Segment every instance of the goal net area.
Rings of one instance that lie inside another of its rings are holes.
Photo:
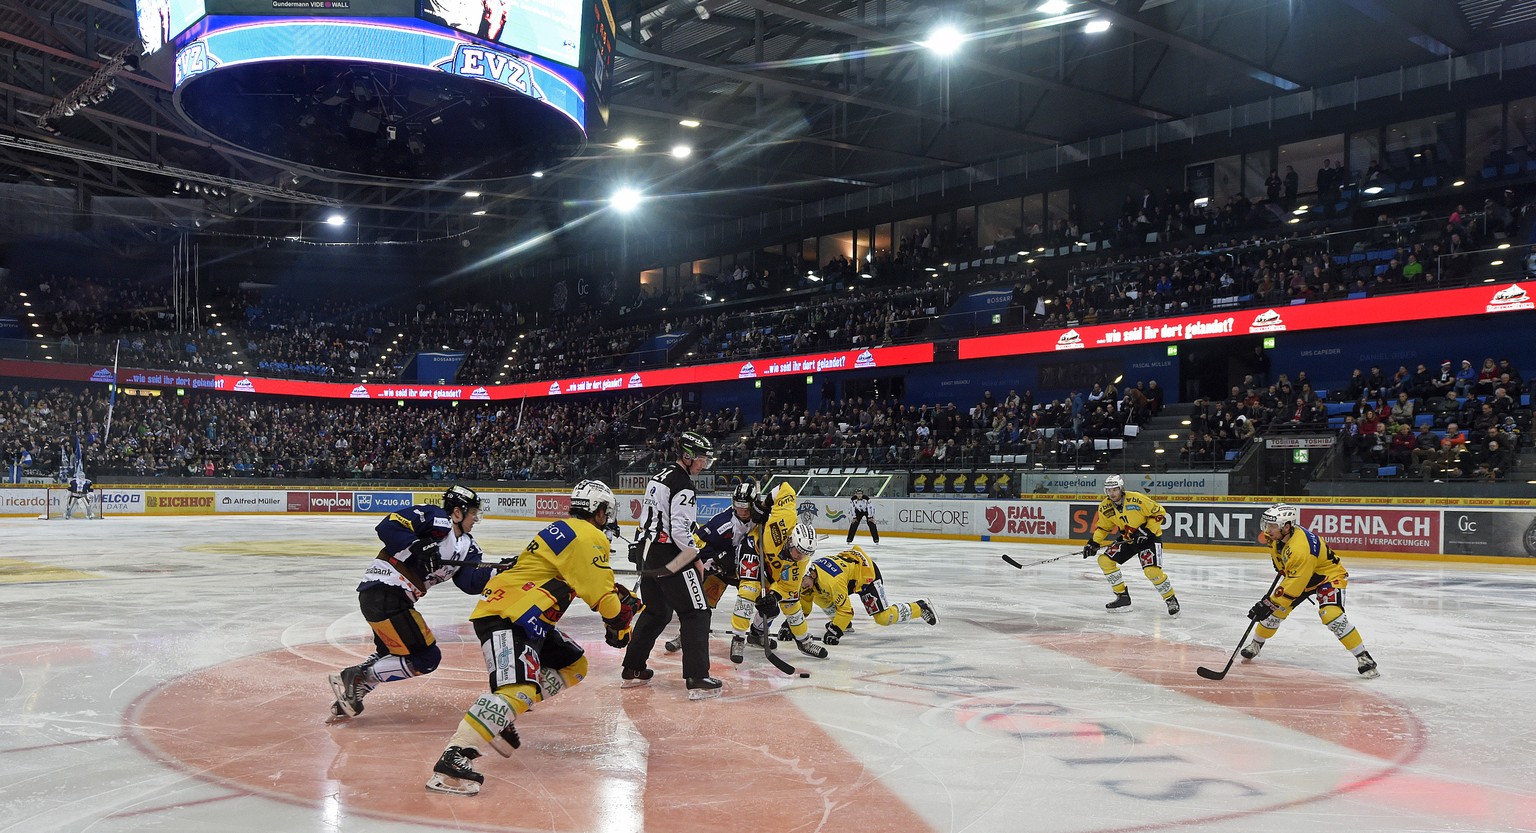
[[[82,499],[70,510],[70,496],[68,488],[58,487],[50,487],[47,492],[46,511],[41,517],[47,520],[84,520],[90,517],[103,518],[104,494],[102,490],[94,490]]]

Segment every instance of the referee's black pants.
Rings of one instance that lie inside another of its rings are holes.
[[[644,668],[657,640],[672,619],[675,612],[680,624],[683,676],[688,679],[708,677],[710,670],[709,645],[711,612],[703,588],[702,575],[690,565],[677,573],[656,578],[645,577],[640,580],[640,595],[645,607],[636,620],[623,663],[624,668],[638,671]],[[649,542],[641,563],[647,569],[663,567],[678,555],[679,549],[675,545]]]

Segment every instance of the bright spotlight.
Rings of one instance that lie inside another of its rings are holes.
[[[948,25],[942,25],[932,31],[929,38],[924,44],[937,55],[945,57],[955,54],[961,48],[967,37],[955,27]]]
[[[1044,14],[1051,15],[1058,15],[1066,13],[1069,7],[1069,3],[1064,0],[1047,0],[1038,7],[1037,11]]]
[[[699,120],[691,118],[685,118],[679,121],[680,126],[687,128],[697,128],[701,126],[701,122]]]
[[[610,203],[615,210],[623,213],[627,213],[634,210],[642,200],[642,194],[636,189],[625,187],[618,190],[611,196]]]
[[[332,214],[327,217],[325,221],[328,225],[337,226],[341,225],[345,223],[345,218],[339,214]]]
[[[627,151],[636,151],[640,146],[640,141],[637,137],[627,136],[619,139],[616,144],[617,148]]]
[[[675,158],[682,159],[687,158],[691,155],[692,151],[691,147],[685,144],[680,144],[673,147],[670,154]]]
[[[467,191],[462,195],[466,198],[473,198],[481,196],[481,192],[472,190]]]
[[[543,178],[545,174],[543,171],[535,171],[530,175],[534,178]]]
[[[1111,28],[1111,23],[1105,19],[1095,19],[1085,24],[1083,29],[1084,33],[1095,34],[1107,31]]]

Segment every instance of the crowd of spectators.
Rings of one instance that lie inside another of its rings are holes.
[[[6,461],[51,474],[79,439],[91,474],[149,477],[294,477],[395,480],[478,479],[568,479],[582,474],[595,457],[616,460],[622,452],[645,462],[665,455],[678,432],[701,429],[719,437],[740,427],[739,411],[703,415],[685,412],[681,395],[498,403],[462,402],[451,408],[440,404],[270,399],[197,391],[183,397],[118,397],[112,410],[112,428],[108,436],[106,393],[58,387],[40,390],[12,388],[0,395],[0,449]]]

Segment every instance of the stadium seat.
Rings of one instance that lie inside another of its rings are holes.
[[[1512,162],[1504,165],[1501,173],[1505,176],[1512,176],[1518,174],[1522,167],[1520,163],[1516,162]]]
[[[1377,477],[1394,477],[1398,475],[1399,469],[1398,465],[1385,465],[1377,467]]]
[[[1433,414],[1417,414],[1414,423],[1415,428],[1421,428],[1425,426],[1433,426],[1434,418]]]
[[[1486,166],[1481,169],[1480,178],[1485,179],[1491,179],[1496,175],[1497,169],[1492,166]]]

